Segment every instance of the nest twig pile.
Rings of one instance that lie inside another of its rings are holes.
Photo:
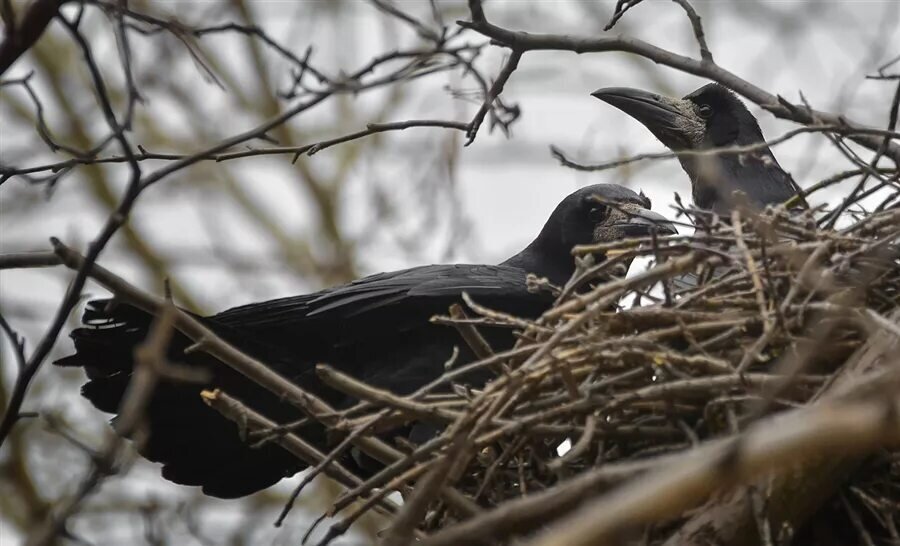
[[[645,544],[829,544],[897,544],[900,521],[900,458],[895,450],[900,439],[900,364],[898,360],[900,303],[900,209],[871,212],[839,230],[817,228],[816,210],[799,213],[776,207],[757,214],[735,212],[726,222],[693,210],[695,223],[702,226],[694,235],[638,240],[575,249],[580,268],[566,287],[555,287],[534,278],[532,289],[555,291],[559,302],[535,322],[486,309],[467,298],[468,307],[433,320],[453,325],[482,360],[459,368],[451,362],[443,378],[407,397],[376,390],[323,365],[318,368],[324,381],[361,399],[359,406],[341,412],[331,426],[349,437],[326,461],[332,461],[355,440],[379,437],[402,421],[429,422],[444,431],[420,446],[395,439],[393,447],[405,454],[373,477],[350,486],[334,507],[341,516],[322,543],[342,534],[356,518],[370,509],[387,507],[387,494],[398,489],[406,496],[383,540],[387,544],[444,544],[503,543],[518,537],[540,544],[640,543]],[[520,340],[512,350],[496,354],[478,333],[482,328],[514,328]],[[480,391],[463,386],[467,371],[492,368],[498,377]],[[609,273],[641,256],[656,264],[627,278],[610,278]],[[596,264],[590,257],[600,251],[608,258]]]

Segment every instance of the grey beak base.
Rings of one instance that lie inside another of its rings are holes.
[[[652,130],[658,128],[668,128],[677,127],[677,118],[686,116],[680,107],[681,100],[663,96],[637,89],[623,87],[600,88],[590,95],[619,109],[647,126]]]
[[[674,225],[661,215],[646,209],[642,209],[638,212],[632,212],[628,222],[615,224],[615,227],[622,229],[626,236],[633,237],[642,237],[650,235],[654,231],[659,235],[673,235],[678,233]]]

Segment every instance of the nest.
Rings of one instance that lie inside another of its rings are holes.
[[[841,230],[817,228],[817,210],[797,212],[778,207],[756,214],[736,213],[725,221],[694,210],[695,234],[575,248],[578,271],[565,287],[532,278],[532,290],[553,290],[558,303],[536,321],[505,315],[466,298],[468,309],[455,308],[435,321],[453,325],[482,360],[461,367],[449,361],[446,375],[413,395],[402,397],[368,387],[325,366],[318,367],[324,381],[363,400],[357,407],[340,412],[333,429],[349,436],[339,451],[363,437],[382,439],[399,422],[430,422],[443,432],[420,446],[396,437],[388,443],[405,455],[371,478],[349,487],[332,510],[341,516],[322,542],[331,541],[368,509],[388,509],[386,494],[401,490],[405,499],[383,539],[387,543],[459,544],[502,543],[522,539],[541,544],[589,543],[585,536],[614,543],[681,544],[896,544],[900,522],[900,462],[895,443],[877,441],[884,428],[867,437],[840,426],[840,403],[884,401],[885,415],[896,414],[898,375],[894,354],[900,337],[899,209],[868,213]],[[513,350],[495,354],[478,332],[485,328],[512,328],[519,339]],[[481,391],[465,387],[466,373],[491,369],[497,377]],[[637,258],[652,260],[651,266],[625,279],[614,273]],[[754,455],[752,450],[777,435],[791,448]],[[804,436],[804,427],[823,426],[827,434]],[[598,264],[591,258],[600,251],[608,258]],[[777,421],[776,417],[796,413],[797,419]],[[819,407],[827,407],[832,414],[813,413]],[[900,425],[887,418],[887,430]]]

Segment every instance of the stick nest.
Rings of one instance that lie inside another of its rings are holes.
[[[344,434],[380,436],[403,421],[430,422],[444,432],[421,446],[394,437],[388,442],[407,455],[383,471],[346,492],[337,502],[345,517],[329,532],[329,541],[391,489],[407,494],[390,532],[418,534],[425,544],[477,540],[498,544],[536,532],[583,503],[692,449],[739,434],[752,424],[777,413],[810,405],[828,396],[852,356],[876,335],[898,336],[896,312],[900,304],[900,266],[898,248],[900,210],[890,209],[855,217],[841,230],[817,228],[817,211],[790,212],[781,207],[719,219],[694,210],[691,214],[698,228],[694,235],[643,239],[574,249],[579,269],[566,286],[555,288],[542,279],[531,279],[531,290],[553,290],[558,303],[535,322],[486,309],[467,298],[468,307],[433,320],[456,327],[481,360],[461,367],[450,363],[444,378],[412,395],[401,397],[368,388],[321,366],[322,379],[364,400],[357,407],[342,412],[336,428]],[[778,487],[753,492],[755,530],[785,544],[811,540],[825,531],[833,537],[846,532],[855,543],[895,544],[900,518],[900,456],[882,445],[872,452],[808,514],[770,529],[781,516],[765,512],[777,502]],[[687,509],[654,521],[625,521],[622,529],[650,544],[661,544],[697,512]],[[478,332],[497,327],[514,329],[519,340],[513,349],[495,354]],[[490,369],[497,377],[481,391],[464,386],[467,371]],[[651,266],[624,279],[614,273],[637,258],[652,260]],[[541,502],[542,513],[523,521],[530,497]],[[596,253],[604,253],[608,259],[596,264]]]

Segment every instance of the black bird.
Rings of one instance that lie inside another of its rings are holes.
[[[575,272],[571,250],[574,245],[645,235],[655,229],[662,233],[676,232],[661,215],[650,212],[647,198],[617,185],[588,186],[568,196],[556,208],[535,240],[519,253],[498,265],[431,265],[369,276],[347,284],[310,294],[245,305],[200,320],[231,344],[270,366],[281,375],[336,407],[348,407],[354,401],[321,383],[314,372],[315,363],[324,362],[373,385],[406,395],[441,375],[455,345],[460,349],[460,364],[475,359],[453,328],[429,323],[430,316],[443,313],[466,292],[483,305],[521,316],[537,317],[554,301],[548,293],[531,293],[526,287],[526,276],[531,272],[561,286]],[[191,343],[185,336],[175,335],[166,356],[173,362],[208,369],[213,379],[206,385],[160,382],[147,409],[148,438],[137,446],[144,457],[163,464],[162,476],[176,483],[201,486],[206,494],[228,498],[243,496],[267,487],[307,466],[272,443],[253,450],[239,438],[237,427],[203,403],[198,393],[203,388],[219,387],[275,421],[286,422],[301,417],[296,410],[206,353],[183,352]],[[129,305],[108,306],[108,300],[90,302],[83,317],[84,326],[71,333],[77,352],[56,364],[85,368],[89,379],[81,391],[99,410],[116,414],[132,374],[134,347],[146,337],[152,317]],[[513,346],[514,339],[510,330],[485,328],[483,334],[497,351]],[[324,452],[329,447],[322,427],[308,426],[297,433]],[[471,379],[483,383],[487,377]]]
[[[677,156],[691,181],[693,202],[698,208],[710,210],[727,219],[735,205],[742,200],[757,208],[784,203],[798,193],[799,189],[789,174],[783,170],[768,147],[756,119],[732,91],[717,83],[710,83],[679,99],[630,88],[602,88],[591,95],[618,108],[643,124],[667,147],[674,152],[701,152],[724,148],[759,146],[749,153],[732,153],[686,154]]]

